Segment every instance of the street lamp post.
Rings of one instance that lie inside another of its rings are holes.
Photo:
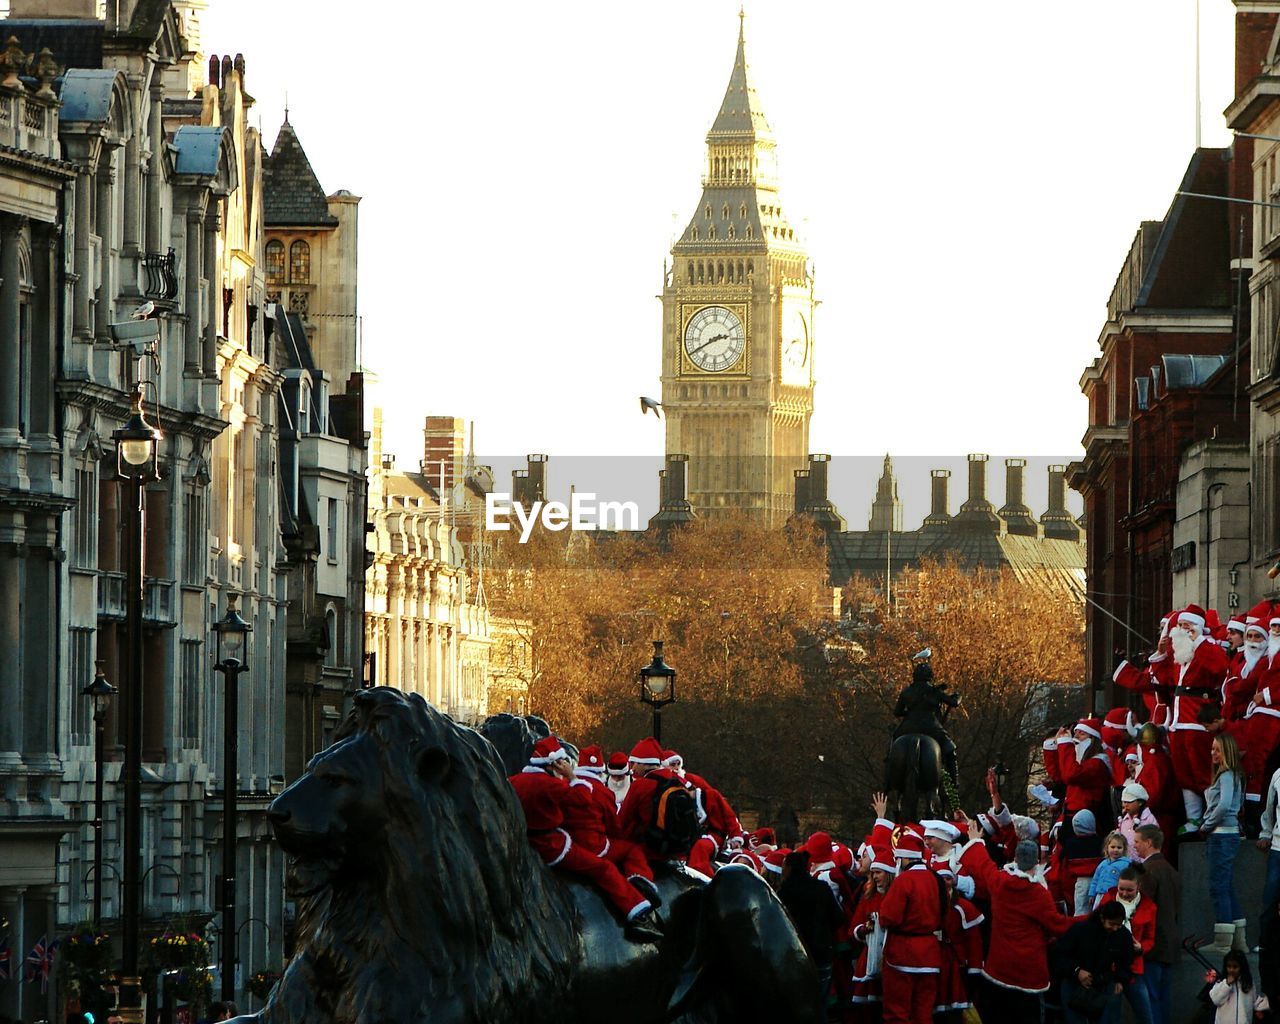
[[[123,943],[119,1011],[123,1024],[142,1024],[142,996],[139,972],[141,900],[141,782],[143,710],[142,676],[143,660],[142,630],[145,554],[145,484],[160,479],[158,460],[159,431],[147,422],[142,412],[142,392],[140,384],[132,393],[130,413],[123,426],[111,434],[117,445],[117,474],[126,489],[125,515],[126,621],[126,682],[121,699],[124,706],[124,846],[122,928]]]
[[[676,670],[665,663],[663,653],[663,641],[655,640],[653,660],[639,670],[640,690],[640,700],[652,708],[653,716],[653,736],[661,744],[661,711],[662,707],[675,701]]]
[[[236,882],[235,878],[237,811],[236,791],[238,772],[238,676],[247,669],[245,650],[248,634],[253,627],[241,617],[236,608],[237,594],[229,593],[226,614],[213,628],[216,634],[218,659],[215,669],[223,673],[225,682],[223,787],[224,791],[222,881],[221,968],[221,1000],[232,1001],[235,991],[235,954],[236,940],[235,907]]]
[[[102,839],[103,820],[102,815],[103,793],[105,717],[112,699],[118,691],[106,678],[102,670],[102,662],[98,660],[94,679],[81,691],[82,695],[91,698],[93,705],[93,719],[95,730],[95,795],[93,828],[94,836],[93,892],[92,917],[96,934],[101,929],[103,852]]]

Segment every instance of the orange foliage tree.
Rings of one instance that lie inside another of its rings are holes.
[[[638,669],[651,659],[653,639],[665,640],[667,661],[677,669],[677,702],[663,712],[663,740],[751,817],[775,824],[799,815],[809,827],[824,825],[847,835],[864,822],[867,795],[879,786],[897,692],[908,681],[910,653],[932,642],[937,672],[963,694],[965,713],[950,723],[961,752],[962,792],[977,791],[983,769],[1000,757],[1022,773],[1009,782],[1021,784],[1033,738],[1032,710],[1044,685],[1078,680],[1083,669],[1079,613],[1069,602],[1005,575],[933,565],[899,579],[893,616],[884,616],[882,600],[861,580],[845,588],[844,604],[858,614],[843,619],[828,579],[826,548],[820,532],[805,525],[775,531],[738,517],[699,521],[663,534],[588,535],[538,531],[523,545],[508,534],[493,537],[485,586],[494,612],[530,622],[532,669],[529,706],[565,738],[624,750],[651,731],[650,711],[639,702]]]

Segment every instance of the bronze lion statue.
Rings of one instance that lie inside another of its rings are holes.
[[[762,880],[746,868],[726,868],[705,886],[680,873],[660,878],[667,932],[661,945],[627,942],[616,916],[593,889],[545,868],[526,840],[524,817],[493,746],[480,733],[455,723],[417,695],[376,687],[359,693],[335,740],[272,804],[268,816],[290,862],[289,889],[298,906],[299,939],[295,954],[257,1018],[273,1024],[570,1024],[606,1018],[619,1024],[714,1024],[731,1020],[813,1021],[818,1011],[817,975],[780,903]]]

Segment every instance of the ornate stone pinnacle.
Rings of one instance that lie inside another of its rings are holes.
[[[45,47],[40,51],[35,63],[35,71],[40,83],[40,88],[36,94],[38,98],[48,100],[56,100],[56,95],[52,87],[52,83],[59,73],[60,69],[49,48]]]
[[[29,59],[23,50],[16,36],[10,36],[6,44],[4,52],[0,57],[0,70],[3,70],[5,77],[0,82],[0,87],[8,88],[23,92],[24,88],[18,76],[29,67]]]

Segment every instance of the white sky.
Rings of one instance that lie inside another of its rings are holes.
[[[755,0],[746,4],[749,71],[779,143],[784,209],[809,246],[822,303],[815,329],[816,402],[811,450],[868,458],[862,479],[833,481],[833,496],[859,528],[883,452],[912,457],[912,478],[969,451],[992,451],[991,494],[1003,499],[1003,467],[993,453],[1038,457],[1028,477],[1029,504],[1043,510],[1042,463],[1077,458],[1087,414],[1077,381],[1094,354],[1109,291],[1140,220],[1163,217],[1194,147],[1194,0],[1076,0],[1072,4],[875,0]],[[340,3],[318,0],[213,0],[203,23],[208,53],[242,52],[268,146],[274,141],[287,91],[292,121],[326,191],[348,188],[361,196],[360,296],[367,366],[380,373],[390,449],[415,465],[423,416],[448,413],[475,420],[478,454],[497,464],[536,450],[557,459],[572,455],[661,456],[663,428],[638,412],[637,394],[659,395],[661,271],[672,241],[698,203],[705,135],[722,99],[735,54],[738,0],[649,0],[641,5],[592,2]],[[1232,98],[1233,7],[1229,0],[1202,0],[1203,144],[1227,144],[1221,111]],[[927,508],[927,480],[903,481],[910,528]],[[952,477],[952,508],[964,497],[964,476]]]

